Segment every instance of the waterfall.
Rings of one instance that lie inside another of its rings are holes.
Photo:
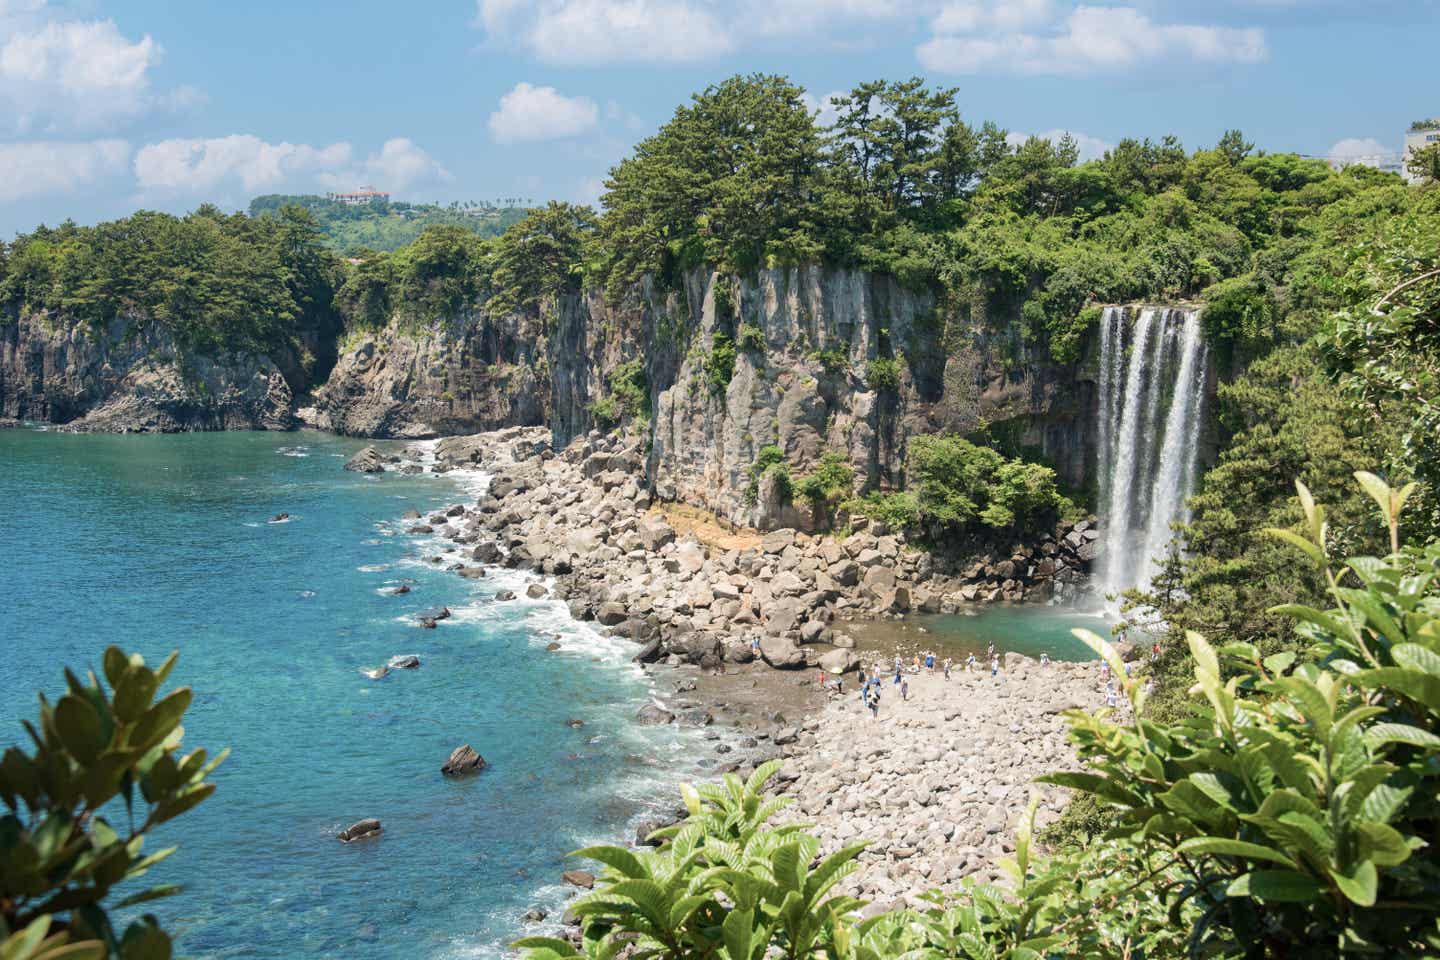
[[[1185,503],[1195,484],[1209,357],[1197,311],[1144,307],[1127,335],[1124,309],[1108,307],[1102,316],[1100,368],[1097,403],[1097,469],[1102,541],[1097,582],[1100,591],[1112,594],[1132,587],[1147,588],[1172,537],[1171,524],[1188,520]]]

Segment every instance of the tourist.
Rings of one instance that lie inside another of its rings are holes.
[[[943,663],[943,671],[944,679],[948,681],[951,677],[952,662],[952,658],[946,657]]]
[[[1049,664],[1050,660],[1047,653],[1042,652],[1041,656],[1039,661],[1041,666],[1045,666]]]
[[[1160,646],[1157,640],[1152,646],[1151,655],[1151,661],[1153,662],[1157,660],[1160,654]]]
[[[899,685],[902,681],[903,665],[898,656],[895,668],[894,684]]]
[[[988,644],[987,649],[987,657],[993,659],[995,656],[995,648],[993,641]]]
[[[826,685],[825,671],[821,669],[818,674],[818,678],[817,685],[822,688]]]
[[[843,695],[843,676],[837,675],[835,678],[836,690],[837,694]]]
[[[1107,687],[1110,679],[1110,669],[1107,661],[1102,660],[1101,665],[1101,676],[1102,680],[1107,681]]]
[[[1118,705],[1118,694],[1111,684],[1107,682],[1106,687],[1106,706],[1110,708],[1116,708]]]
[[[999,663],[998,659],[992,656],[991,661],[991,668],[992,678],[998,676]]]
[[[861,665],[858,674],[858,679],[861,686],[862,693],[868,686],[867,673],[863,665]]]
[[[967,672],[974,672],[977,662],[977,658],[972,652],[968,657],[966,664]]]
[[[934,673],[935,663],[935,654],[932,652],[926,652],[925,657],[925,665],[928,671],[932,674]]]
[[[902,681],[901,686],[901,691],[902,701],[908,701],[908,681]]]
[[[878,718],[879,695],[878,691],[869,699],[868,704],[872,714],[872,719]]]

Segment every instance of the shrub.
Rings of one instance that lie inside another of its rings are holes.
[[[780,479],[784,490],[788,493],[790,489],[788,467],[783,450],[777,445],[768,445],[757,451],[756,459],[748,470],[750,481],[744,493],[744,502],[753,507],[758,501],[759,483],[762,476],[768,473]]]
[[[140,658],[110,646],[103,655],[103,672],[109,692],[92,671],[85,680],[66,670],[67,691],[53,705],[41,695],[39,724],[25,724],[34,744],[33,754],[11,746],[0,760],[0,796],[6,811],[0,818],[0,954],[9,960],[50,960],[111,957],[123,960],[169,960],[172,941],[153,915],[142,915],[117,936],[106,910],[141,904],[181,892],[177,885],[152,886],[107,906],[105,902],[117,885],[138,878],[177,850],[173,846],[142,856],[142,848],[153,830],[203,802],[216,788],[205,780],[229,751],[210,759],[202,748],[179,757],[182,734],[180,722],[193,697],[187,686],[155,699],[177,660],[175,653],[153,671]],[[123,804],[124,824],[113,827],[104,812],[123,813],[116,804]]]
[[[627,415],[643,423],[648,422],[651,410],[647,379],[641,359],[634,359],[617,365],[607,377],[609,393],[593,402],[588,409],[598,423],[612,426],[618,424]]]
[[[713,289],[714,312],[717,319],[727,323],[735,317],[735,311],[730,284],[724,276],[717,276]]]
[[[733,377],[737,354],[734,343],[728,335],[717,331],[713,336],[711,350],[704,356],[702,364],[708,388],[712,394],[719,395],[724,393]]]
[[[819,363],[825,373],[832,376],[844,370],[848,364],[848,355],[840,349],[832,348],[830,349],[813,351],[809,355],[809,359]]]
[[[895,529],[915,528],[920,522],[920,512],[914,496],[906,492],[892,492],[888,493],[872,492],[864,497],[848,500],[841,504],[842,508],[853,514],[860,514],[872,520],[882,522]]]
[[[800,498],[810,502],[818,515],[823,515],[823,520],[828,523],[833,505],[852,493],[855,476],[855,472],[844,455],[832,452],[823,454],[816,469],[799,480],[794,486],[794,493]]]
[[[767,344],[763,331],[759,326],[748,323],[740,324],[737,334],[737,345],[740,351],[751,353],[762,353],[766,350]]]
[[[976,522],[994,529],[1027,529],[1050,521],[1071,508],[1069,501],[1058,492],[1054,471],[1042,465],[1007,459],[991,448],[974,444],[953,435],[925,435],[911,439],[907,457],[907,476],[922,522],[958,529]]]
[[[899,365],[896,360],[887,358],[876,358],[867,364],[865,381],[868,387],[872,390],[878,392],[893,392],[898,390],[901,382]]]

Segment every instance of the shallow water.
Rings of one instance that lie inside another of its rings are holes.
[[[153,844],[179,842],[182,850],[145,881],[185,883],[185,894],[150,906],[178,936],[179,953],[196,957],[435,958],[490,955],[518,932],[517,917],[531,904],[558,905],[565,853],[588,842],[613,839],[649,803],[673,803],[676,781],[693,773],[693,732],[635,726],[630,717],[651,695],[647,680],[625,660],[630,649],[568,619],[562,603],[523,600],[524,575],[509,571],[473,584],[420,561],[442,546],[404,535],[400,514],[459,501],[476,478],[366,477],[340,469],[361,443],[311,433],[101,437],[0,430],[0,542],[9,561],[0,630],[0,749],[24,738],[17,719],[35,714],[35,691],[62,692],[61,668],[95,666],[111,642],[157,663],[173,648],[182,652],[173,680],[194,686],[197,698],[186,719],[186,746],[233,747],[212,799],[164,828]],[[469,782],[445,781],[438,768],[454,746],[469,742],[492,764]],[[342,846],[336,829],[365,816],[381,817],[386,831],[378,842]],[[423,666],[372,682],[358,671],[413,652]],[[434,631],[416,627],[413,612],[445,604],[457,614]],[[489,603],[502,586],[517,590],[519,602]],[[407,597],[387,596],[387,587],[411,581]],[[547,654],[543,645],[558,637],[565,650]],[[289,523],[266,522],[284,510]]]
[[[1014,652],[1036,658],[1045,653],[1053,660],[1080,661],[1094,659],[1094,655],[1086,645],[1072,634],[1072,629],[1087,629],[1107,638],[1111,620],[1102,612],[1077,607],[1028,604],[1024,605],[993,605],[976,608],[969,614],[915,616],[905,621],[843,624],[840,629],[857,639],[857,650],[888,654],[893,653],[910,654],[922,650],[933,650],[942,657],[949,656],[961,661],[971,653],[982,659],[992,642],[999,653]]]

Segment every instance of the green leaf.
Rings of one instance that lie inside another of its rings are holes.
[[[1356,672],[1349,677],[1351,682],[1369,689],[1391,690],[1418,702],[1433,710],[1440,710],[1440,677],[1402,667],[1383,667]]]
[[[183,687],[176,690],[158,702],[146,712],[133,733],[131,741],[133,745],[145,749],[166,739],[177,726],[181,718],[191,702],[192,693],[189,687]]]
[[[593,846],[570,853],[571,857],[591,859],[609,866],[626,878],[637,879],[648,877],[649,873],[636,855],[625,849],[613,846]]]
[[[511,947],[518,950],[548,950],[561,957],[576,957],[581,956],[567,940],[540,936],[533,936],[519,939],[512,942]]]
[[[1374,862],[1366,860],[1359,864],[1351,874],[1345,874],[1333,869],[1329,871],[1332,879],[1343,894],[1351,901],[1361,906],[1374,906],[1377,890],[1377,872]]]
[[[1440,737],[1419,727],[1396,723],[1380,723],[1367,728],[1364,733],[1364,739],[1368,747],[1374,749],[1389,743],[1402,743],[1427,749],[1440,748]]]
[[[1420,671],[1440,678],[1440,654],[1418,644],[1410,643],[1397,643],[1391,649],[1391,655],[1400,666]]]
[[[1318,899],[1322,888],[1313,879],[1293,871],[1279,870],[1261,870],[1248,873],[1231,882],[1226,891],[1228,897],[1252,897],[1264,901],[1303,903]]]
[[[1401,833],[1388,825],[1376,823],[1361,823],[1355,828],[1361,839],[1360,855],[1382,866],[1395,866],[1409,858],[1411,850]]]
[[[1323,567],[1327,564],[1324,552],[1313,542],[1292,531],[1278,528],[1265,528],[1262,533],[1275,539],[1280,540],[1304,552],[1317,566]]]
[[[725,951],[730,960],[751,960],[753,954],[752,935],[754,916],[753,911],[749,910],[734,909],[729,912],[722,923],[722,932]]]
[[[65,747],[82,765],[93,764],[105,746],[100,717],[89,702],[73,694],[67,694],[59,700],[55,710],[55,720],[56,728]]]
[[[1198,837],[1182,842],[1178,849],[1185,853],[1220,855],[1265,860],[1293,868],[1296,866],[1293,860],[1283,853],[1262,845],[1244,841],[1215,837]]]

